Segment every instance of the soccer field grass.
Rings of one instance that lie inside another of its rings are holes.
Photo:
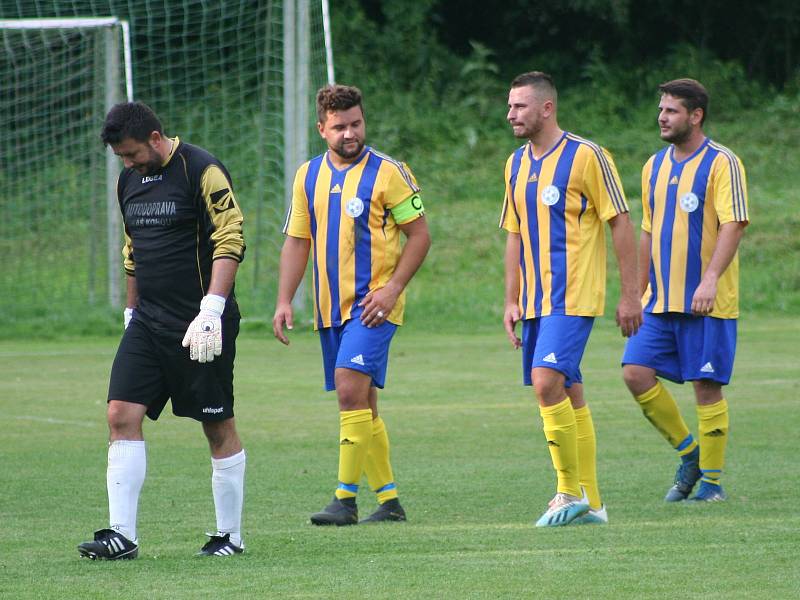
[[[787,598],[800,596],[800,518],[796,450],[800,422],[798,353],[800,328],[796,319],[751,317],[741,322],[734,380],[726,392],[731,406],[731,434],[724,482],[731,500],[718,505],[667,505],[661,500],[675,471],[676,455],[644,419],[622,384],[617,363],[624,343],[606,318],[597,321],[582,369],[598,435],[598,470],[611,524],[536,530],[532,524],[554,492],[554,476],[530,389],[520,386],[519,355],[510,349],[502,330],[465,335],[427,334],[412,325],[401,330],[393,344],[387,387],[380,397],[391,440],[395,473],[409,523],[343,528],[314,528],[307,516],[329,502],[336,479],[338,422],[335,396],[322,391],[318,340],[310,333],[295,333],[291,347],[283,348],[270,335],[249,333],[239,339],[236,373],[237,422],[248,456],[244,526],[247,553],[229,560],[193,557],[214,525],[208,450],[198,423],[168,415],[144,427],[148,445],[148,473],[139,508],[140,558],[135,561],[104,563],[79,559],[75,546],[107,523],[105,483],[106,437],[104,410],[107,379],[117,340],[0,341],[5,429],[0,444],[0,597],[7,598],[673,598]],[[693,430],[696,422],[689,386],[671,386]],[[359,503],[362,515],[374,509],[374,497],[363,485]]]

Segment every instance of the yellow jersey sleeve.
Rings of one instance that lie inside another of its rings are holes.
[[[612,157],[605,149],[594,145],[586,146],[589,153],[584,170],[583,177],[586,196],[593,203],[600,220],[607,221],[618,215],[629,211],[619,176]]]
[[[390,161],[389,173],[383,195],[384,207],[390,210],[401,204],[415,194],[419,194],[420,190],[417,184],[416,179],[411,171],[405,163]]]
[[[643,168],[641,178],[641,191],[642,213],[641,230],[650,234],[652,230],[652,217],[649,199],[651,194],[650,183],[651,173],[654,161],[654,157],[652,155]]]
[[[245,246],[242,227],[243,223],[243,215],[234,196],[231,183],[220,168],[213,164],[207,167],[203,173],[200,184],[201,195],[203,199],[214,229],[210,236],[214,246],[213,259],[222,258],[231,258],[240,262],[244,258]]]
[[[714,195],[713,200],[720,224],[731,222],[749,222],[746,180],[745,170],[739,158],[728,151],[720,153],[716,158],[712,173]]]
[[[293,237],[311,239],[311,227],[310,216],[308,210],[308,201],[304,186],[305,178],[308,168],[308,163],[304,163],[298,170],[295,176],[293,187],[292,201],[283,230],[283,233]]]
[[[505,176],[505,189],[501,215],[500,220],[499,227],[513,233],[520,233],[520,223],[517,212],[514,206],[513,191],[510,182],[513,154],[507,160],[504,172]]]

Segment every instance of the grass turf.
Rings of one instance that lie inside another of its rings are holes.
[[[515,598],[526,597],[655,598],[671,596],[742,598],[796,597],[800,592],[796,549],[800,541],[794,448],[800,413],[796,400],[798,323],[790,318],[749,318],[742,320],[734,381],[726,392],[731,406],[731,436],[724,482],[731,500],[720,505],[666,505],[662,500],[677,463],[675,454],[643,418],[622,384],[617,363],[623,346],[609,319],[597,320],[584,363],[586,391],[598,432],[598,470],[611,524],[542,530],[532,526],[554,491],[554,478],[530,389],[519,386],[519,355],[509,348],[501,329],[470,334],[427,334],[411,325],[401,330],[393,344],[387,390],[381,393],[381,411],[389,428],[396,478],[410,520],[407,524],[315,529],[306,519],[329,501],[335,485],[338,423],[334,395],[322,392],[318,342],[312,333],[298,331],[287,349],[265,334],[247,333],[240,338],[236,372],[237,422],[248,456],[244,527],[248,551],[234,559],[201,559],[193,556],[214,524],[208,452],[198,423],[168,415],[146,426],[148,473],[139,510],[140,559],[131,562],[97,563],[79,559],[74,547],[106,523],[104,397],[116,339],[0,342],[4,389],[0,405],[7,425],[0,444],[0,596],[11,598],[322,598]],[[671,386],[692,429],[697,425],[689,386]],[[359,502],[362,515],[375,508],[365,484]]]

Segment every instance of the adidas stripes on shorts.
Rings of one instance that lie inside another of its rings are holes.
[[[643,325],[635,335],[628,340],[622,359],[622,365],[633,364],[653,368],[657,375],[678,383],[703,379],[709,379],[724,385],[730,381],[735,356],[737,332],[737,320],[677,313],[645,313]]]
[[[322,349],[325,384],[326,391],[335,390],[335,369],[345,368],[365,373],[372,377],[372,386],[380,388],[384,387],[388,362],[389,346],[398,325],[386,321],[375,327],[369,328],[363,325],[360,318],[354,317],[338,327],[321,328],[319,332]]]
[[[532,368],[545,367],[561,372],[565,377],[565,387],[569,387],[574,383],[582,383],[580,364],[594,321],[593,317],[558,315],[551,315],[524,320],[522,328],[522,361],[524,385],[532,385]]]

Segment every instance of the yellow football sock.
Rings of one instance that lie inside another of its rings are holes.
[[[579,477],[580,486],[584,489],[592,509],[600,509],[602,505],[596,471],[596,439],[592,416],[588,404],[578,409],[574,409],[574,413],[576,422]]]
[[[347,411],[340,411],[340,447],[338,476],[339,482],[335,495],[340,499],[356,496],[366,458],[372,438],[372,413],[370,409]]]
[[[683,456],[693,451],[697,445],[680,413],[676,402],[668,390],[658,381],[654,387],[642,394],[635,397],[641,408],[644,415],[671,445]]]
[[[384,421],[379,416],[372,421],[372,440],[366,460],[365,469],[370,488],[377,494],[378,501],[381,505],[387,501],[398,497],[397,487],[394,481],[390,458],[390,449],[388,436]]]
[[[580,490],[578,467],[578,453],[577,430],[575,415],[568,397],[554,406],[538,407],[543,421],[543,427],[551,457],[558,479],[557,491],[579,497],[583,496]]]
[[[700,441],[700,468],[702,472],[702,481],[719,485],[720,479],[724,465],[724,459],[729,427],[729,421],[728,404],[724,398],[714,404],[706,405],[697,405],[698,423],[698,430]]]

